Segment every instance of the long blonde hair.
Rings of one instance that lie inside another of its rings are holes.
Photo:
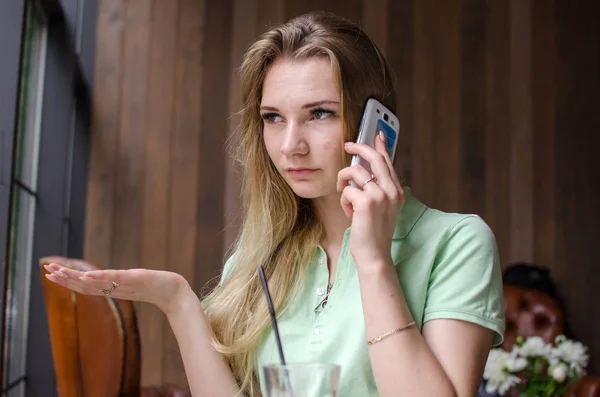
[[[376,97],[394,112],[395,94],[387,63],[378,48],[361,29],[346,19],[325,12],[312,12],[295,18],[266,32],[251,45],[245,55],[240,70],[242,102],[241,120],[240,157],[244,173],[242,190],[243,218],[241,231],[235,243],[231,270],[222,283],[203,299],[203,305],[215,335],[214,345],[227,359],[233,373],[243,392],[251,396],[260,395],[257,379],[254,375],[256,351],[259,340],[270,325],[268,310],[257,271],[259,265],[264,266],[277,315],[282,315],[290,291],[296,290],[322,236],[322,228],[310,201],[296,196],[270,160],[263,141],[263,122],[259,113],[264,78],[274,60],[281,57],[292,60],[304,60],[316,57],[328,58],[336,74],[341,98],[341,115],[344,126],[344,139],[355,140],[363,104],[368,97]],[[340,156],[344,152],[340,141]]]

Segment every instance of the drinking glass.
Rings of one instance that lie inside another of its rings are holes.
[[[265,380],[266,397],[338,397],[339,380],[341,368],[339,365],[323,363],[298,363],[285,365],[275,364],[263,366],[263,372]]]

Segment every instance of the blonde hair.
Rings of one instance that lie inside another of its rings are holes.
[[[297,197],[270,160],[263,141],[263,122],[259,113],[263,81],[269,68],[276,59],[304,60],[319,57],[329,59],[336,74],[341,98],[341,115],[344,126],[344,139],[354,140],[363,105],[368,97],[377,98],[393,111],[395,110],[395,93],[386,61],[376,46],[361,29],[346,19],[325,12],[312,12],[295,18],[264,33],[250,46],[244,57],[240,72],[242,98],[240,152],[244,175],[242,190],[243,218],[241,230],[234,246],[231,269],[220,284],[202,302],[215,335],[214,347],[225,356],[242,392],[252,396],[261,395],[257,380],[254,375],[256,351],[260,339],[269,328],[270,321],[265,298],[257,271],[259,265],[264,266],[275,308],[279,316],[285,309],[286,298],[299,287],[303,273],[310,261],[323,234],[321,225],[310,200]]]

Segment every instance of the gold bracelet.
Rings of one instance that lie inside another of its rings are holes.
[[[382,340],[394,334],[411,327],[412,326],[416,325],[416,321],[413,321],[401,327],[390,331],[380,336],[374,338],[368,341],[368,345],[371,345],[381,341]]]

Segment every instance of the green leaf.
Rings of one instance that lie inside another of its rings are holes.
[[[556,384],[553,380],[546,385],[545,391],[545,395],[549,397],[553,396],[556,392]]]

